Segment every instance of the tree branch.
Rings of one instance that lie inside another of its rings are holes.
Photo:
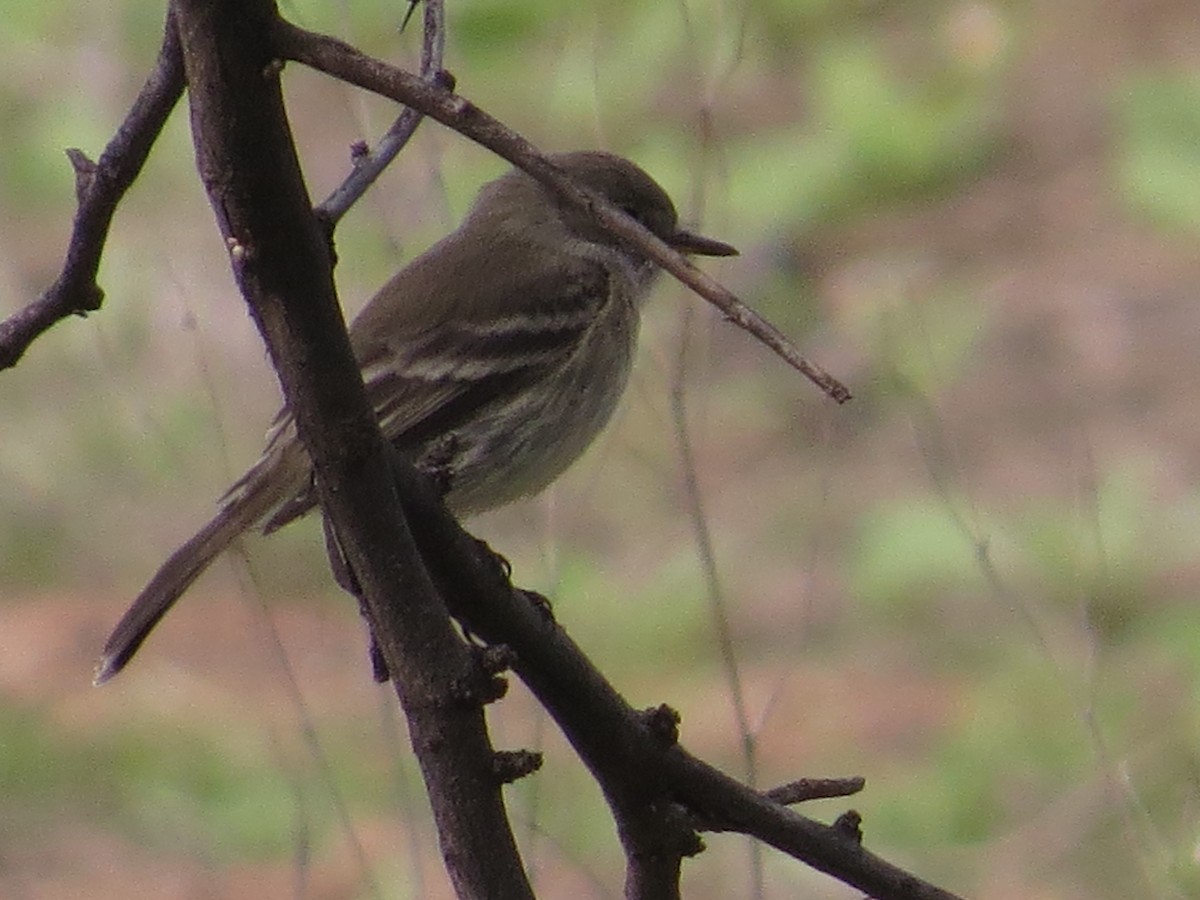
[[[362,589],[366,609],[407,719],[411,740],[430,796],[444,860],[460,898],[532,897],[505,813],[495,756],[485,729],[482,703],[496,692],[458,636],[417,555],[390,481],[385,443],[368,403],[337,304],[327,243],[312,211],[286,118],[275,61],[266,36],[278,13],[270,0],[174,0],[189,92],[197,165],[229,250],[233,272],[269,349],[301,439],[312,460],[323,507]]]
[[[785,807],[806,790],[820,795],[841,794],[862,787],[856,779],[835,780],[807,788],[798,783],[764,793],[749,788],[689,754],[676,741],[675,714],[665,706],[645,713],[633,710],[551,617],[544,600],[529,602],[532,595],[511,586],[504,566],[484,544],[467,534],[445,508],[429,481],[397,457],[393,459],[393,475],[407,515],[422,526],[413,534],[429,572],[450,609],[470,632],[491,643],[507,646],[514,656],[513,668],[555,720],[599,783],[615,816],[628,863],[626,897],[676,896],[664,887],[677,880],[680,860],[702,848],[690,827],[700,821],[707,830],[735,831],[755,837],[879,900],[955,900],[955,895],[923,881],[867,851],[849,830],[817,823]]]
[[[355,158],[353,171],[315,210],[318,217],[331,232],[345,213],[374,182],[411,138],[423,118],[423,113],[409,105],[398,116],[374,150]],[[443,0],[424,0],[424,24],[420,76],[425,81],[444,90],[454,90],[453,78],[443,68],[445,29]],[[404,21],[415,7],[415,0]]]
[[[182,59],[171,10],[167,13],[163,39],[156,62],[127,115],[96,164],[91,162],[79,149],[66,151],[76,173],[77,209],[66,257],[58,279],[38,298],[0,323],[0,371],[16,364],[34,340],[60,320],[72,315],[83,316],[100,308],[105,295],[95,279],[113,215],[122,197],[136,178],[164,124],[184,89]]]
[[[705,299],[719,308],[728,320],[754,336],[840,404],[852,398],[849,390],[821,367],[807,359],[777,328],[641,225],[593,193],[574,184],[562,171],[547,160],[529,141],[460,96],[395,67],[365,55],[342,41],[302,29],[280,19],[273,37],[276,51],[281,58],[294,60],[345,81],[400,102],[449,127],[493,151],[529,173],[571,203],[590,211],[596,219],[613,233],[638,246],[645,255]]]

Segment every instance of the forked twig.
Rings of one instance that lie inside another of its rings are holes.
[[[726,319],[754,336],[795,369],[801,372],[835,401],[841,404],[852,397],[847,387],[815,363],[807,359],[785,335],[726,288],[715,281],[633,219],[588,190],[579,187],[523,137],[463,97],[398,68],[368,56],[340,40],[306,30],[279,19],[273,37],[276,50],[281,58],[292,60],[407,105],[484,146],[531,174],[569,202],[588,210],[613,233],[636,245],[645,255],[724,313]]]
[[[184,88],[183,65],[172,11],[166,17],[163,40],[153,68],[126,117],[95,164],[79,150],[66,151],[76,174],[77,210],[64,263],[57,280],[36,299],[0,323],[0,370],[13,367],[37,338],[57,322],[71,315],[83,316],[100,308],[105,295],[95,280],[112,218],[121,199],[139,174],[148,154]]]
[[[332,230],[348,210],[375,181],[412,137],[424,115],[414,107],[406,106],[381,139],[375,149],[354,157],[352,172],[314,211],[328,229]],[[424,27],[420,70],[420,77],[429,83],[446,90],[454,90],[453,77],[443,69],[445,37],[443,0],[424,0]],[[406,24],[416,5],[415,0],[404,18]]]

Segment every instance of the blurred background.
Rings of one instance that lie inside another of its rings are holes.
[[[703,263],[856,392],[841,409],[667,278],[644,325],[642,355],[620,416],[596,448],[547,496],[472,523],[513,564],[517,581],[555,597],[555,614],[633,704],[676,706],[688,748],[744,778],[748,732],[762,787],[804,776],[866,775],[864,794],[803,809],[828,822],[850,805],[862,812],[868,848],[957,893],[987,900],[1200,896],[1200,358],[1200,253],[1200,18],[1185,0],[680,1],[450,0],[447,62],[464,94],[547,149],[608,148],[635,158],[670,190],[688,221],[742,248],[741,258]],[[0,383],[0,894],[9,897],[449,897],[425,803],[391,693],[371,683],[359,616],[328,575],[317,521],[306,521],[215,565],[115,683],[94,691],[90,671],[107,631],[162,558],[206,519],[222,489],[256,457],[279,391],[239,297],[194,170],[185,111],[178,110],[116,218],[101,274],[104,310],[54,327]],[[0,88],[0,316],[13,313],[51,282],[59,268],[74,207],[67,146],[98,156],[146,75],[161,36],[162,5],[120,0],[78,4],[0,0],[6,78]],[[544,749],[545,771],[507,790],[514,820],[542,896],[620,897],[621,855],[599,793],[548,721],[518,685],[489,714],[498,747]],[[442,127],[431,123],[339,229],[339,291],[352,313],[391,272],[454,225],[477,188],[505,164]],[[322,198],[347,171],[350,142],[380,135],[395,113],[390,105],[290,65],[284,79],[313,197]],[[398,34],[404,3],[284,3],[286,15],[402,65],[415,65],[420,19]],[[757,878],[744,840],[716,834],[684,871],[688,898],[753,897]],[[762,854],[762,897],[849,898],[859,895],[769,850]]]

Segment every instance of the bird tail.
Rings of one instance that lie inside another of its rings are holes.
[[[295,478],[281,477],[281,469],[295,470],[287,474],[300,474],[295,459],[288,459],[293,465],[280,466],[274,470],[262,460],[242,478],[226,496],[217,514],[199,531],[168,558],[120,619],[105,644],[94,678],[94,685],[103,684],[121,671],[152,630],[180,597],[214,560],[242,534],[264,519],[295,487]],[[295,451],[284,456],[296,457]]]

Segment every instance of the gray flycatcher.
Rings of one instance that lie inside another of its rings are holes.
[[[484,511],[536,493],[557,477],[585,450],[612,415],[626,384],[635,351],[641,306],[658,269],[639,252],[518,168],[483,186],[461,226],[395,274],[357,316],[348,331],[369,398],[385,437],[418,466],[432,454],[451,454],[437,463],[448,475],[447,505],[459,516]],[[254,525],[268,534],[316,506],[312,466],[286,409],[277,418],[262,457],[226,493],[214,518],[165,561],[110,634],[95,676],[98,685],[119,672],[170,607],[222,551]],[[675,249],[688,254],[727,256],[738,252],[727,244],[679,229],[674,205],[662,188],[640,168],[622,157],[602,152],[574,152],[549,157],[578,183],[597,192]]]

